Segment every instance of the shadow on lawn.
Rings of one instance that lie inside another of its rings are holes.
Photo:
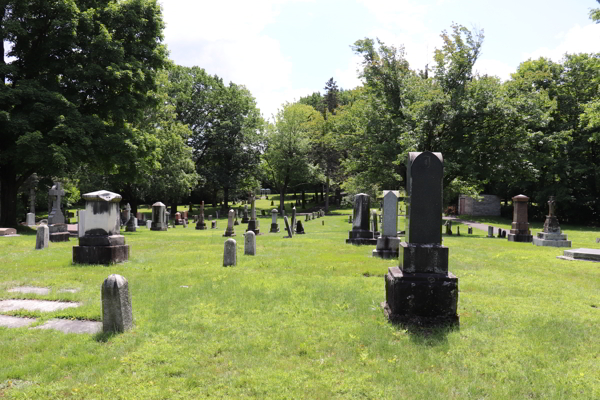
[[[412,342],[418,345],[431,347],[445,345],[449,342],[447,338],[448,334],[459,329],[459,323],[453,325],[437,326],[432,326],[428,327],[411,325],[398,325],[398,329],[404,329],[410,336]]]

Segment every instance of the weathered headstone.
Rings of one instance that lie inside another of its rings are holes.
[[[33,213],[27,213],[26,224],[29,226],[35,226],[35,214]]]
[[[294,233],[296,226],[296,209],[295,205],[292,209],[292,216],[291,220],[292,234]]]
[[[461,236],[460,233],[460,226],[457,226],[457,236]]]
[[[235,236],[234,225],[234,219],[235,211],[232,209],[230,209],[228,215],[228,222],[227,227],[223,236],[227,237],[231,237]]]
[[[206,224],[204,218],[204,201],[202,201],[200,205],[200,208],[196,225],[195,229],[198,230],[203,230],[207,229]]]
[[[35,249],[44,249],[48,247],[49,245],[49,229],[47,225],[42,224],[37,228],[36,237],[36,244]]]
[[[457,323],[458,279],[448,271],[448,248],[441,245],[443,161],[441,153],[423,152],[411,152],[408,157],[406,191],[407,191],[406,242],[401,242],[399,250],[399,267],[390,267],[385,278],[386,286],[386,301],[383,305],[386,314],[391,321],[417,325]]]
[[[487,237],[489,238],[493,238],[494,237],[493,234],[493,228],[492,226],[488,226],[488,233]]]
[[[248,213],[248,205],[246,204],[244,205],[243,216],[241,222],[244,223],[248,223],[250,219],[249,220]]]
[[[271,213],[272,215],[272,221],[270,231],[270,233],[278,233],[280,230],[277,221],[277,216],[278,212],[276,209],[272,209]]]
[[[510,232],[508,235],[508,241],[521,242],[533,242],[533,237],[529,229],[527,208],[529,198],[524,195],[519,195],[512,198],[513,202],[513,220]]]
[[[247,255],[252,255],[252,256],[256,255],[256,236],[253,231],[249,231],[245,233],[245,239],[244,254]]]
[[[288,218],[287,216],[284,216],[284,219],[286,231],[288,234],[288,236],[283,237],[286,238],[291,238],[293,237],[292,232],[292,230],[289,223]]]
[[[179,225],[182,224],[181,218],[182,220],[181,214],[180,212],[176,212],[174,215],[174,223],[175,225]]]
[[[274,201],[271,201],[271,206],[274,206]]]
[[[225,241],[224,248],[224,254],[223,265],[224,267],[231,266],[235,266],[236,264],[236,249],[237,245],[235,239],[230,238]]]
[[[349,231],[349,239],[346,239],[346,243],[356,245],[376,245],[377,241],[372,230],[370,230],[370,197],[366,194],[361,193],[355,196],[354,207],[353,227],[351,231]]]
[[[122,213],[121,225],[126,225],[129,221],[131,217],[131,207],[129,203],[127,203]]]
[[[374,237],[376,238],[381,234],[378,231],[377,212],[378,211],[372,210],[371,221],[371,228],[374,234]]]
[[[473,232],[473,228],[472,227],[468,227],[468,234],[472,234]]]
[[[135,217],[130,213],[131,217],[130,215],[129,221],[127,221],[125,232],[136,232],[137,228],[137,218]]]
[[[188,223],[187,219],[182,219],[182,224],[184,228],[187,228]]]
[[[49,198],[52,202],[52,207],[48,217],[48,225],[61,224],[65,224],[65,219],[63,214],[61,210],[61,199],[65,194],[64,190],[62,190],[60,182],[57,182],[49,191]]]
[[[248,222],[248,228],[246,232],[251,231],[255,233],[255,235],[259,235],[260,234],[259,223],[258,219],[256,217],[255,198],[253,194],[249,198],[250,203],[251,201],[251,214],[250,219]]]
[[[151,230],[156,231],[166,231],[168,222],[166,214],[166,206],[161,202],[157,202],[152,205],[152,215]]]
[[[125,238],[120,234],[119,207],[121,195],[103,190],[85,194],[81,197],[86,201],[84,218],[85,232],[83,236],[79,238],[79,245],[73,247],[73,263],[88,264],[110,264],[128,260],[129,246],[125,244]]]
[[[353,218],[352,216],[348,216],[348,223],[352,224],[353,222]]]
[[[305,234],[305,233],[301,219],[296,222],[296,234]]]
[[[372,256],[386,259],[398,257],[398,251],[400,242],[400,238],[397,235],[397,214],[398,192],[390,190],[383,190],[383,213],[382,218],[383,220],[382,235],[377,238],[377,248],[372,252]]]
[[[112,274],[103,282],[101,294],[102,294],[103,332],[124,332],[132,328],[134,324],[133,320],[131,300],[128,289],[128,282],[122,275]]]
[[[555,203],[554,196],[551,196],[548,201],[549,209],[549,213],[546,218],[542,232],[537,233],[537,237],[533,238],[533,244],[539,246],[566,247],[571,247],[571,241],[567,240],[567,235],[562,233],[560,227],[557,217],[555,215]]]

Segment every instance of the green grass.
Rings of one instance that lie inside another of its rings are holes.
[[[306,234],[283,240],[284,233],[269,234],[270,218],[260,218],[263,235],[257,236],[257,256],[243,256],[243,225],[236,226],[238,266],[222,268],[224,222],[215,230],[200,231],[178,227],[165,232],[150,232],[143,228],[124,234],[131,249],[129,262],[108,267],[71,265],[73,242],[52,244],[48,250],[34,251],[34,235],[0,239],[0,298],[35,298],[83,302],[81,307],[48,314],[24,312],[8,314],[36,316],[42,321],[57,317],[101,320],[100,285],[109,274],[118,273],[129,279],[136,328],[114,337],[65,334],[56,331],[0,328],[0,398],[146,399],[249,398],[302,399],[596,399],[600,398],[600,263],[557,260],[563,250],[485,238],[486,232],[475,229],[473,235],[444,237],[444,244],[450,248],[450,270],[459,277],[459,329],[412,333],[387,322],[379,305],[385,298],[384,273],[398,261],[369,258],[372,247],[358,247],[344,244],[350,227],[345,216],[330,216],[305,223]],[[595,247],[598,230],[566,230],[575,247]],[[52,288],[49,296],[24,295],[5,291],[17,285],[32,285]],[[57,293],[62,288],[79,288],[79,293]]]

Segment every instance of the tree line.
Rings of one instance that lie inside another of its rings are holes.
[[[175,204],[197,197],[228,207],[228,202],[260,187],[269,187],[280,194],[319,189],[327,209],[333,192],[339,202],[340,195],[402,188],[405,181],[405,162],[408,151],[440,151],[445,157],[445,203],[455,203],[458,194],[495,193],[505,200],[521,192],[531,196],[535,214],[543,213],[548,195],[556,196],[562,219],[600,223],[600,146],[600,54],[567,54],[558,62],[543,58],[523,62],[507,81],[476,73],[473,68],[483,46],[484,33],[456,24],[442,34],[443,46],[434,52],[434,64],[417,70],[409,65],[402,46],[392,46],[368,37],[355,42],[352,48],[362,59],[361,86],[348,91],[338,87],[331,77],[323,90],[283,105],[272,120],[264,120],[251,93],[242,84],[228,83],[198,67],[181,67],[170,61],[162,37],[164,25],[157,0],[54,0],[45,2],[5,0],[0,1],[0,33],[6,57],[0,62],[0,135],[0,226],[13,226],[25,216],[20,202],[32,187],[45,188],[59,178],[72,194],[102,188],[119,192],[135,211],[139,203],[159,200]],[[589,17],[598,22],[599,8],[591,11]]]

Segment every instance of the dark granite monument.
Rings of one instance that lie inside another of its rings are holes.
[[[168,222],[166,210],[166,206],[161,202],[157,202],[152,205],[152,216],[151,231],[166,231],[168,228]]]
[[[406,242],[401,242],[399,249],[399,267],[390,267],[385,277],[386,293],[386,302],[382,303],[386,315],[390,321],[410,325],[434,325],[458,323],[457,307],[458,301],[458,278],[448,271],[448,248],[441,245],[443,161],[442,153],[422,152],[411,152],[408,157],[407,168],[406,202],[407,206],[405,235]]]
[[[571,241],[567,240],[567,235],[562,233],[560,227],[557,217],[555,215],[555,203],[554,196],[551,196],[548,201],[549,209],[549,215],[547,215],[542,232],[537,233],[537,237],[533,238],[533,244],[539,246],[564,247],[571,247]]]
[[[521,242],[532,242],[533,238],[529,229],[527,208],[529,198],[524,195],[519,195],[512,198],[513,202],[513,220],[510,232],[508,235],[508,241]]]
[[[356,245],[376,245],[377,241],[372,230],[370,230],[370,198],[366,193],[356,194],[354,202],[353,222],[352,229],[349,233],[349,239],[346,239],[346,243]]]
[[[116,263],[128,260],[129,250],[129,245],[126,245],[124,236],[120,234],[120,220],[119,203],[122,197],[118,194],[103,190],[95,192],[88,193],[81,196],[86,202],[85,217],[85,231],[84,236],[79,237],[79,246],[73,246],[73,263],[88,264],[107,264]]]
[[[202,201],[200,205],[200,207],[197,222],[195,228],[197,230],[205,230],[207,229],[204,217],[204,201]]]

